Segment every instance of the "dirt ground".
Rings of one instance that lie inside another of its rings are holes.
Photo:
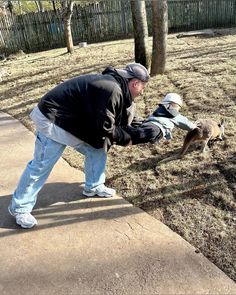
[[[124,148],[116,146],[110,150],[107,168],[107,184],[115,188],[121,196],[163,222],[193,245],[228,275],[236,281],[236,253],[235,249],[236,241],[236,142],[234,136],[236,132],[236,107],[236,29],[217,30],[214,37],[195,36],[184,38],[179,38],[175,35],[168,35],[168,54],[166,75],[152,77],[143,97],[138,102],[139,115],[146,117],[155,109],[158,103],[167,92],[176,92],[182,95],[185,102],[182,113],[193,120],[201,118],[211,118],[219,121],[224,116],[226,124],[225,140],[214,144],[209,153],[203,155],[193,149],[182,159],[158,165],[158,161],[177,152],[181,146],[184,134],[182,130],[175,130],[173,140],[169,145],[157,144],[146,144]],[[122,68],[125,64],[133,61],[133,40],[121,40],[121,41],[92,44],[85,48],[76,48],[74,55],[67,55],[65,49],[56,49],[40,53],[28,54],[23,53],[10,56],[8,60],[0,61],[0,85],[1,89],[0,110],[6,112],[20,120],[26,126],[34,132],[34,128],[29,118],[29,113],[44,93],[59,83],[66,79],[82,74],[102,71],[108,65]],[[83,158],[68,147],[63,157],[73,166],[79,169],[83,169]],[[152,43],[150,38],[150,53]]]

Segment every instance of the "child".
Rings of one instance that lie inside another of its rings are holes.
[[[163,99],[160,103],[157,109],[138,127],[128,126],[126,131],[129,133],[132,139],[132,145],[149,142],[154,143],[158,142],[162,139],[167,140],[167,141],[172,139],[172,131],[174,127],[177,127],[188,131],[193,129],[197,127],[194,123],[190,121],[184,116],[179,113],[179,111],[183,103],[182,98],[178,94],[174,93],[168,93]]]

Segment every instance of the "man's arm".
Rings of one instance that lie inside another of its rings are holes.
[[[119,92],[115,92],[117,93],[113,93],[109,100],[105,110],[101,111],[100,112],[97,116],[97,126],[101,133],[101,136],[108,139],[111,145],[115,144],[123,146],[125,146],[129,144],[131,140],[131,137],[122,126],[118,125],[120,120],[122,123],[122,116],[126,115],[125,111],[123,114],[122,110],[124,106],[121,103],[122,99]]]
[[[125,129],[130,136],[131,136],[132,142],[133,145],[138,144],[151,142],[149,143],[155,143],[159,141],[162,136],[162,133],[159,127],[154,124],[150,122],[145,122],[139,127],[137,127],[127,126]]]

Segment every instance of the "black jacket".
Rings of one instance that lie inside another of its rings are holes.
[[[53,123],[96,148],[101,148],[107,145],[117,144],[118,145],[126,145],[130,140],[130,135],[123,129],[128,123],[128,117],[126,109],[131,105],[132,101],[128,87],[127,81],[120,76],[112,67],[108,67],[102,74],[91,74],[79,76],[64,82],[54,88],[42,97],[38,105],[41,112]]]

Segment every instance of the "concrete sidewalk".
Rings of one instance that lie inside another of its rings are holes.
[[[192,246],[160,222],[139,209],[134,207],[118,196],[110,199],[98,198],[82,198],[83,173],[72,168],[62,159],[57,163],[47,183],[39,195],[37,205],[33,213],[40,224],[33,229],[25,230],[15,225],[14,219],[7,214],[7,208],[11,195],[26,164],[32,158],[34,141],[34,135],[17,121],[6,114],[0,113],[0,259],[0,294],[5,295],[16,294],[20,295],[63,294],[118,294],[232,294],[236,294],[236,284],[201,254],[197,254]]]

